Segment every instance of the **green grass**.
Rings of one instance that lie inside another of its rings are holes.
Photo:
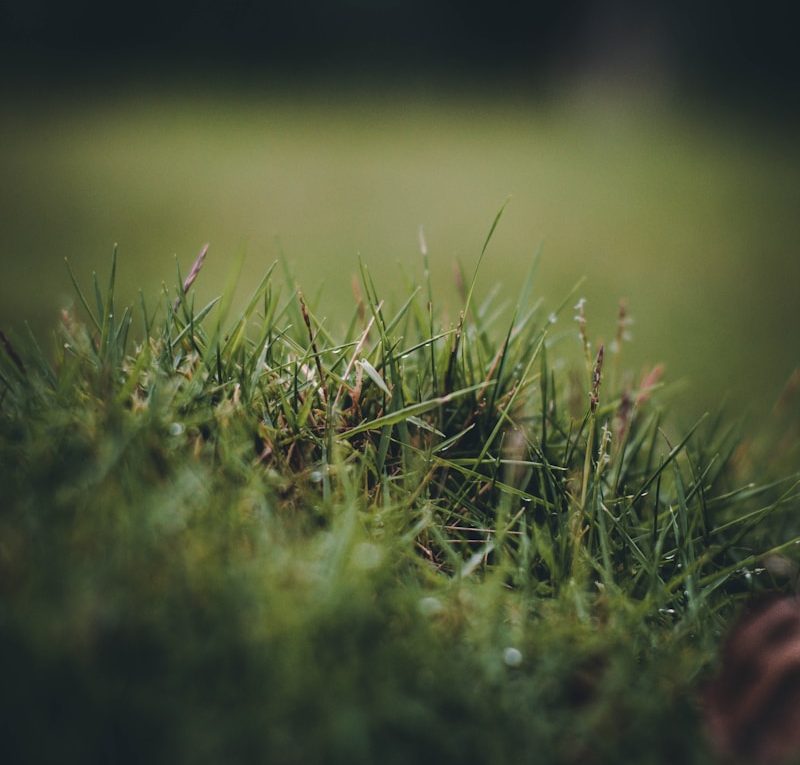
[[[79,308],[63,315],[53,356],[30,339],[4,336],[0,364],[0,668],[3,747],[23,761],[280,762],[708,762],[697,703],[727,623],[742,601],[761,591],[792,589],[764,562],[778,555],[797,561],[799,480],[789,397],[764,438],[741,437],[730,415],[712,414],[677,436],[657,370],[640,379],[625,372],[624,321],[602,355],[592,340],[592,315],[572,321],[581,288],[552,304],[537,297],[536,261],[512,306],[477,297],[478,270],[461,278],[458,314],[445,320],[426,275],[403,302],[385,302],[367,266],[360,266],[358,296],[347,331],[334,332],[320,319],[321,309],[270,268],[241,312],[233,312],[234,280],[219,298],[203,305],[180,271],[175,288],[124,311],[118,306],[115,257],[109,282],[77,287]],[[564,359],[580,328],[585,358],[574,369]]]
[[[563,89],[550,100],[535,100],[519,88],[382,88],[243,86],[196,76],[192,81],[84,83],[56,94],[40,88],[5,88],[0,104],[0,210],[0,326],[28,320],[42,333],[57,319],[57,309],[71,294],[61,275],[64,255],[84,281],[117,241],[125,274],[120,296],[131,302],[136,287],[157,291],[173,253],[186,260],[207,240],[215,253],[197,299],[210,300],[242,248],[248,252],[242,279],[256,282],[268,263],[284,254],[301,283],[314,292],[324,284],[322,306],[330,331],[343,332],[350,305],[352,264],[363,256],[388,296],[400,302],[407,280],[397,277],[399,266],[414,274],[418,225],[422,224],[429,240],[431,277],[446,305],[455,261],[471,269],[488,213],[511,195],[511,204],[493,244],[492,266],[478,285],[485,292],[499,282],[509,301],[540,244],[545,249],[540,278],[543,294],[562,295],[583,275],[596,335],[611,340],[617,300],[627,296],[636,323],[627,357],[632,369],[664,361],[673,381],[688,379],[681,410],[694,419],[729,391],[736,407],[761,419],[799,361],[795,344],[786,340],[800,335],[795,286],[800,279],[798,199],[800,160],[795,129],[691,107],[656,90],[645,97],[595,88]]]

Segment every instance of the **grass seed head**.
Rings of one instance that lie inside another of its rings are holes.
[[[590,396],[590,404],[592,415],[596,412],[599,402],[599,393],[601,384],[604,355],[604,345],[600,344],[597,355],[594,363],[592,375],[592,384]]]

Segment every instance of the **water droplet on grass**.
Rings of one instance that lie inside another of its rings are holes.
[[[418,606],[420,613],[425,616],[433,616],[442,612],[443,606],[441,602],[438,598],[430,596],[420,599]]]

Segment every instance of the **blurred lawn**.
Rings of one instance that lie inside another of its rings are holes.
[[[186,270],[203,241],[211,241],[211,256],[199,283],[202,296],[220,291],[236,252],[247,249],[244,282],[251,283],[275,257],[284,252],[307,295],[324,286],[319,306],[333,327],[343,322],[352,300],[349,280],[361,255],[385,291],[400,290],[398,261],[412,280],[421,274],[416,229],[425,226],[436,286],[452,293],[452,265],[457,257],[471,269],[493,217],[507,195],[513,196],[485,263],[480,284],[484,292],[496,282],[514,289],[540,243],[545,243],[539,286],[552,306],[584,274],[590,334],[611,338],[618,297],[627,296],[636,322],[628,362],[666,361],[672,379],[688,377],[687,412],[715,405],[728,390],[750,413],[764,411],[800,358],[798,301],[800,222],[800,148],[787,131],[734,122],[724,116],[677,113],[666,104],[591,95],[537,105],[511,95],[486,97],[314,92],[213,91],[213,95],[191,95],[179,88],[142,88],[75,90],[57,97],[16,91],[4,94],[0,120],[0,326],[29,319],[38,331],[54,323],[59,307],[72,298],[62,259],[66,255],[85,279],[95,267],[104,274],[113,242],[120,243],[122,286],[155,295],[162,280],[173,283],[175,252]],[[571,330],[568,312],[559,327]]]

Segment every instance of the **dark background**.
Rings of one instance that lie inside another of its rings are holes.
[[[647,4],[580,0],[552,3],[465,3],[452,0],[350,0],[271,3],[246,0],[223,2],[177,0],[168,4],[151,0],[116,3],[82,0],[64,3],[47,0],[5,0],[0,6],[0,34],[8,75],[30,73],[60,76],[79,68],[99,73],[134,67],[189,67],[201,65],[306,75],[317,72],[370,76],[433,73],[485,78],[500,75],[543,85],[552,76],[594,67],[663,68],[683,87],[705,97],[751,101],[783,111],[797,107],[797,32],[789,3],[661,1]]]

